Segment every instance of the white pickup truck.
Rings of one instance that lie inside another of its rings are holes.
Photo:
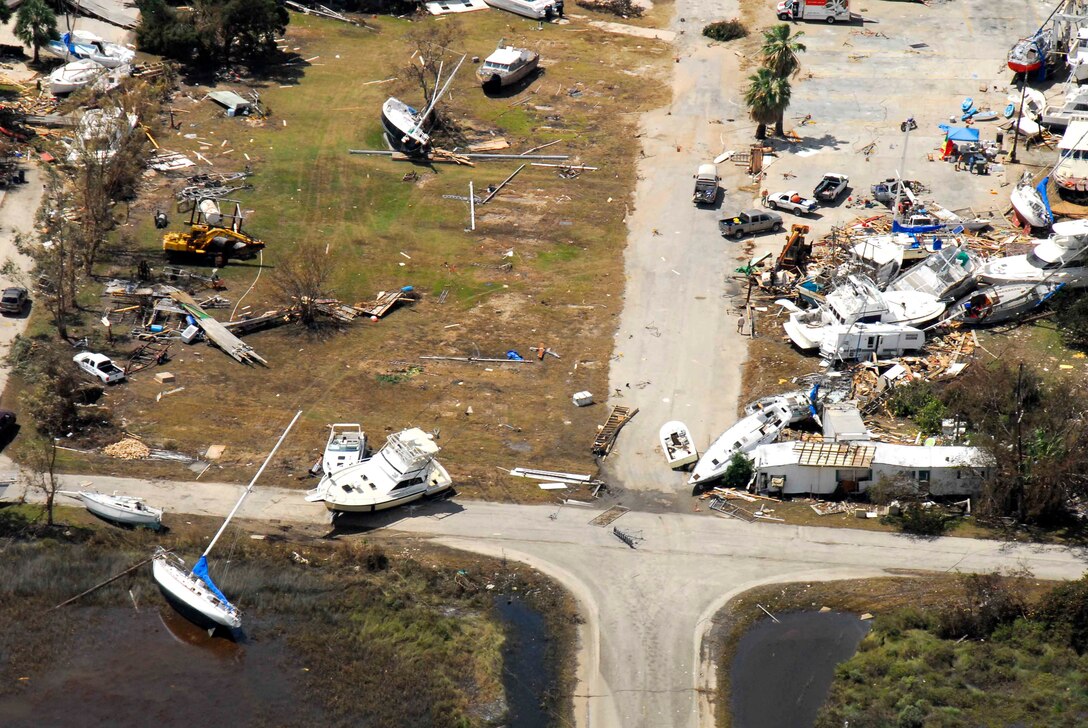
[[[76,355],[73,359],[82,370],[107,384],[117,383],[125,380],[126,376],[124,371],[115,365],[110,358],[102,354],[89,352],[83,352]]]

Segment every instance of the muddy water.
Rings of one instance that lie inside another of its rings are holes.
[[[72,639],[65,644],[64,651],[43,674],[24,675],[23,691],[0,698],[0,726],[7,728],[85,728],[89,726],[158,726],[164,728],[210,725],[251,726],[288,726],[321,725],[325,719],[316,696],[305,694],[302,679],[304,666],[279,640],[271,639],[238,644],[219,638],[212,639],[171,610],[144,608],[138,614],[130,609],[88,609],[79,611]]]
[[[511,728],[548,728],[553,725],[550,712],[545,705],[545,696],[555,683],[555,666],[548,664],[548,633],[543,615],[517,598],[497,596],[495,602],[496,610],[506,629],[506,641],[503,648],[504,682],[508,711],[505,725]]]
[[[767,619],[748,630],[740,640],[731,668],[731,706],[734,728],[802,728],[813,725],[819,709],[825,700],[838,664],[852,656],[870,627],[870,622],[859,620],[856,614],[829,612],[800,612],[778,616],[780,624]]]

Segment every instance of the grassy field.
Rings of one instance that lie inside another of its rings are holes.
[[[409,424],[439,431],[444,461],[463,494],[519,501],[546,497],[531,484],[504,481],[495,466],[525,465],[579,471],[594,470],[589,448],[605,407],[574,408],[569,397],[578,390],[606,392],[611,340],[623,288],[622,257],[638,141],[634,132],[639,111],[665,102],[667,92],[660,80],[668,47],[655,41],[600,32],[579,21],[538,30],[535,23],[498,11],[473,14],[462,51],[483,57],[502,39],[541,50],[543,74],[513,96],[489,98],[476,86],[471,65],[466,63],[450,92],[446,114],[481,139],[502,134],[514,153],[558,140],[546,150],[601,169],[563,180],[554,168],[528,167],[489,204],[477,209],[477,232],[468,233],[468,204],[442,195],[466,195],[470,179],[478,191],[505,178],[519,166],[516,161],[481,162],[476,168],[442,165],[433,168],[347,154],[347,149],[381,147],[379,106],[391,93],[417,104],[421,93],[403,81],[369,83],[399,77],[411,54],[404,41],[410,20],[367,16],[367,29],[293,14],[286,42],[306,62],[281,69],[283,78],[255,84],[272,113],[266,121],[224,118],[203,98],[206,88],[184,87],[172,103],[182,128],[171,131],[165,118],[148,126],[163,148],[204,155],[221,172],[252,165],[254,190],[239,194],[249,215],[246,228],[268,243],[262,261],[231,263],[221,272],[234,302],[261,276],[243,302],[257,312],[285,303],[273,284],[275,266],[304,241],[324,246],[337,263],[328,292],[349,303],[371,299],[378,291],[409,285],[424,294],[421,303],[381,320],[318,336],[290,326],[246,338],[270,363],[269,368],[246,368],[211,347],[175,347],[168,367],[184,390],[157,401],[161,388],[148,370],[105,396],[118,424],[152,442],[198,456],[215,443],[227,448],[205,479],[243,478],[296,407],[306,412],[273,474],[287,485],[313,463],[324,444],[327,422],[361,421],[374,444]],[[119,232],[115,254],[102,275],[129,274],[135,259],[120,243],[126,241],[156,266],[162,258],[151,212],[171,207],[170,193],[182,185],[154,176]],[[478,365],[419,361],[419,355],[475,355],[501,357],[511,348],[530,358],[529,346],[549,346],[563,356],[525,364]],[[66,453],[65,468],[141,474],[143,463],[118,463]],[[134,345],[96,343],[97,347],[121,355]],[[425,17],[414,22],[434,25],[458,21]],[[179,229],[186,216],[173,213],[171,229]]]
[[[477,726],[489,724],[504,703],[502,648],[507,635],[492,609],[496,594],[520,595],[545,617],[548,633],[548,658],[557,677],[545,701],[557,725],[568,722],[574,671],[565,668],[572,659],[577,618],[572,599],[563,591],[528,567],[453,551],[407,539],[338,543],[272,534],[258,542],[237,529],[224,537],[226,559],[212,564],[220,588],[234,596],[248,617],[249,640],[284,642],[297,663],[308,667],[294,679],[303,681],[306,695],[316,695],[333,725],[396,725]],[[21,627],[0,637],[0,697],[47,679],[50,671],[100,608],[128,607],[131,599],[146,608],[169,610],[153,583],[146,566],[64,609],[50,613],[48,608],[147,557],[159,542],[190,559],[215,524],[195,517],[165,535],[106,527],[79,509],[58,509],[59,528],[28,538],[24,521],[37,515],[29,506],[0,508],[0,534],[7,542],[0,570],[0,609]]]

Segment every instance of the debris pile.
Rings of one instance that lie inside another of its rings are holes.
[[[103,453],[113,458],[125,460],[138,460],[148,458],[151,454],[151,450],[145,444],[134,438],[126,438],[103,448]]]

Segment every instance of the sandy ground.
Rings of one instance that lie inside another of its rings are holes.
[[[924,540],[888,533],[745,523],[705,515],[628,512],[613,525],[641,539],[634,550],[612,535],[612,525],[600,528],[589,523],[600,511],[590,508],[516,505],[449,501],[404,508],[375,518],[362,517],[338,523],[337,534],[367,536],[375,527],[434,538],[448,546],[528,562],[565,585],[579,601],[586,620],[581,628],[577,724],[594,728],[672,728],[712,725],[709,695],[714,689],[712,662],[701,647],[714,615],[731,596],[763,583],[873,577],[890,568],[972,572],[1023,566],[1041,578],[1078,578],[1085,568],[1084,557],[1074,549],[955,538]],[[141,496],[167,511],[166,523],[189,514],[224,517],[240,493],[243,486],[217,483],[152,481],[100,477],[64,476],[65,488],[86,488]],[[259,485],[244,506],[241,517],[270,523],[322,525],[330,522],[325,508],[303,502],[297,490]],[[20,497],[17,485],[0,494],[6,500]]]
[[[59,16],[57,20],[58,32],[63,35],[70,27],[74,29],[90,31],[111,42],[126,44],[134,44],[134,36],[132,32],[92,18],[67,16]],[[10,22],[0,26],[0,44],[13,45],[18,45],[22,43],[14,35],[14,19]],[[29,57],[32,51],[28,48],[26,52]],[[42,57],[48,56],[43,52]]]
[[[18,234],[27,234],[33,231],[36,214],[42,198],[43,188],[38,169],[32,166],[27,169],[27,183],[10,187],[4,191],[0,206],[0,265],[11,259],[24,271],[29,271],[31,261],[16,250],[14,242]],[[11,341],[26,328],[28,310],[21,316],[0,316],[0,392],[6,387],[8,376],[8,367],[2,363],[2,357],[6,356]],[[0,279],[1,286],[17,285],[29,288],[25,275],[18,280]]]

